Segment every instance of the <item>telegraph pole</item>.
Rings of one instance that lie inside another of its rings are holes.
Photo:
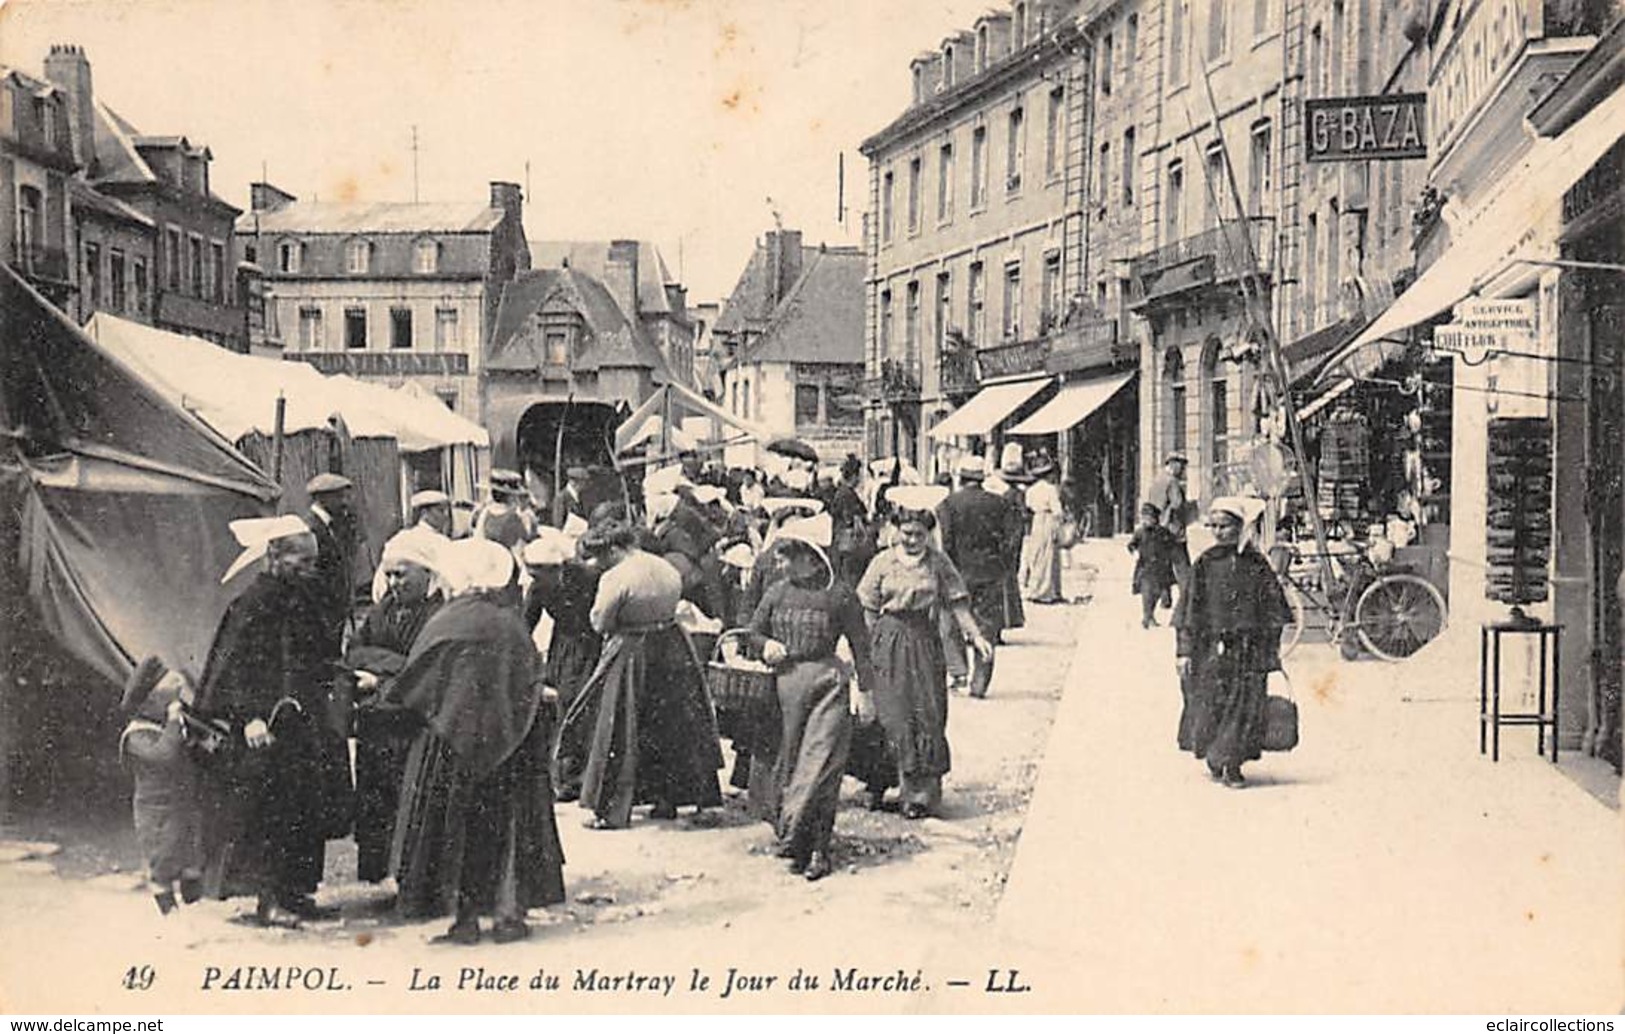
[[[412,156],[413,184],[413,202],[417,203],[419,199],[419,177],[418,158],[419,154],[418,129],[415,123],[412,127],[412,142],[411,146]]]

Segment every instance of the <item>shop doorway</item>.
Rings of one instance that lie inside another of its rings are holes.
[[[1592,352],[1589,400],[1588,518],[1593,582],[1591,590],[1592,692],[1591,726],[1586,735],[1592,750],[1619,770],[1621,763],[1621,726],[1622,650],[1620,585],[1625,535],[1625,466],[1621,456],[1625,453],[1625,304],[1595,301],[1588,306]],[[1615,284],[1598,282],[1587,293],[1593,300]]]

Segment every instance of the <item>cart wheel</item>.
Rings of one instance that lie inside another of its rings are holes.
[[[1359,641],[1374,655],[1386,661],[1398,661],[1409,657],[1441,633],[1447,623],[1447,607],[1443,596],[1430,582],[1416,575],[1392,574],[1378,579],[1362,593],[1354,610]]]
[[[1291,654],[1302,638],[1305,622],[1305,610],[1301,593],[1291,581],[1282,578],[1281,585],[1291,612],[1291,621],[1282,631],[1279,654],[1283,659]]]

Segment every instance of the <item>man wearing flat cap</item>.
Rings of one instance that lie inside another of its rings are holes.
[[[409,500],[410,525],[429,529],[449,539],[452,527],[452,513],[450,497],[444,492],[432,489],[426,489],[414,493]]]
[[[957,470],[962,486],[936,508],[943,550],[962,575],[971,596],[971,611],[983,636],[991,643],[997,643],[1006,623],[1005,596],[1007,573],[1018,566],[1023,535],[1021,512],[1007,499],[984,490],[986,469],[980,457],[968,456],[960,460]],[[986,697],[995,665],[991,655],[984,664],[979,658],[971,675],[970,694],[977,698]]]
[[[1188,497],[1186,483],[1187,456],[1184,452],[1174,451],[1166,454],[1164,469],[1153,482],[1144,503],[1157,508],[1160,523],[1174,537],[1174,546],[1170,552],[1173,573],[1180,592],[1184,593],[1189,583],[1191,564],[1187,541],[1187,527],[1194,518],[1194,508]],[[1165,595],[1165,605],[1172,605]]]
[[[310,478],[305,487],[310,500],[305,519],[317,541],[317,574],[324,606],[325,622],[330,631],[336,653],[351,614],[355,593],[355,563],[360,541],[360,521],[353,504],[353,484],[347,477],[333,473],[322,473]]]

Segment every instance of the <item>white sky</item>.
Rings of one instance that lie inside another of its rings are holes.
[[[77,43],[90,57],[97,95],[146,133],[183,135],[212,147],[215,192],[243,208],[264,161],[271,182],[304,198],[412,199],[411,126],[419,127],[419,196],[426,201],[483,200],[491,179],[525,180],[525,161],[532,163],[525,226],[530,238],[653,238],[676,276],[680,258],[691,301],[717,299],[732,287],[756,237],[772,226],[770,196],[788,228],[801,228],[810,242],[859,243],[868,172],[856,145],[900,113],[908,98],[908,60],[972,21],[996,0],[87,0],[10,0],[0,11],[0,61],[39,75],[50,43]],[[836,155],[846,151],[846,225],[836,223]]]

